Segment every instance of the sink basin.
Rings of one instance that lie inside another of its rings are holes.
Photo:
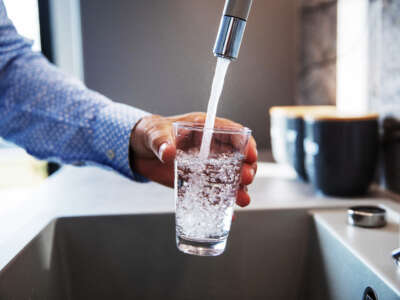
[[[197,257],[184,254],[178,251],[175,244],[174,214],[120,215],[114,216],[66,217],[56,219],[43,229],[0,273],[0,299],[195,299],[309,299],[362,299],[364,290],[371,286],[380,299],[399,299],[398,295],[326,229],[315,221],[311,213],[304,209],[270,209],[237,212],[225,253],[217,257]]]

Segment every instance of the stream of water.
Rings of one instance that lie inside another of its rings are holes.
[[[225,77],[230,63],[229,59],[222,58],[218,58],[212,85],[211,92],[208,104],[207,111],[206,119],[204,128],[201,147],[199,155],[201,159],[206,159],[209,155],[212,136],[212,130],[214,127],[217,109],[219,100],[223,89]]]

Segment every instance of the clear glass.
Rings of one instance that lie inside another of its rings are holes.
[[[248,128],[236,127],[230,127],[207,129],[213,131],[209,156],[205,159],[200,158],[199,154],[203,133],[203,124],[178,122],[174,124],[174,132],[177,148],[175,163],[175,200],[176,240],[178,249],[185,253],[203,256],[216,256],[224,252],[228,235],[230,230],[233,211],[237,193],[239,187],[241,170],[245,156],[244,154],[251,132]]]

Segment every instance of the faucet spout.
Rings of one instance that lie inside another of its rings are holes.
[[[220,24],[218,33],[214,47],[213,52],[215,56],[226,58],[232,60],[237,60],[247,20],[252,3],[252,0],[226,0],[224,9]]]

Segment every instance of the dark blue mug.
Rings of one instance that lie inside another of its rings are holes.
[[[360,196],[366,193],[374,177],[378,158],[379,143],[378,122],[378,114],[348,115],[337,114],[313,115],[305,115],[305,136],[304,141],[305,163],[306,171],[311,182],[315,189],[327,195],[338,196]]]
[[[269,112],[270,116],[271,140],[272,153],[276,162],[288,165],[294,169],[300,179],[307,182],[308,178],[305,168],[304,161],[304,151],[303,147],[304,133],[304,121],[303,119],[305,114],[322,113],[334,112],[336,110],[335,106],[275,106],[270,108]]]

